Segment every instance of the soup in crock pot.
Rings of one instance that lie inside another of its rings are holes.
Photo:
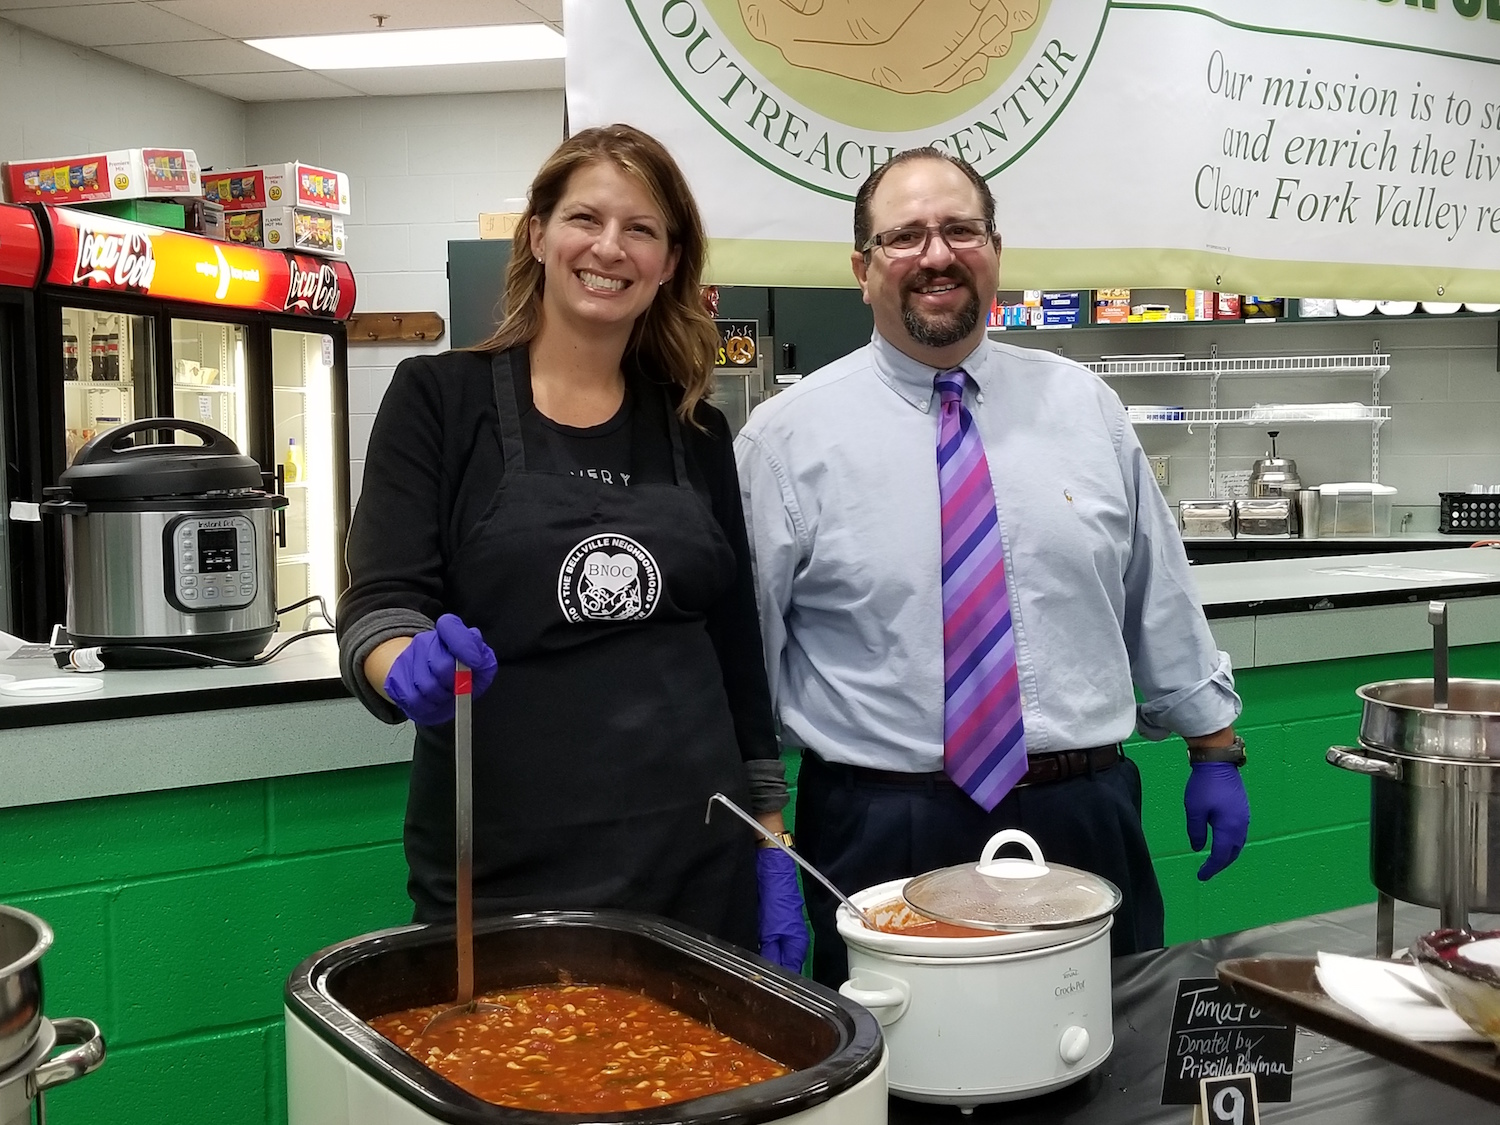
[[[881,932],[909,936],[940,938],[996,937],[1004,931],[984,930],[960,926],[933,919],[914,910],[902,900],[898,898],[868,909],[876,924],[876,929]]]
[[[551,985],[484,994],[477,999],[501,1008],[442,1023],[431,1036],[422,1034],[430,1019],[450,1005],[439,1004],[383,1015],[370,1021],[370,1026],[434,1071],[480,1099],[511,1108],[580,1113],[624,1111],[671,1103],[758,1083],[788,1073],[788,1068],[747,1046],[659,1002],[624,989],[589,985]]]

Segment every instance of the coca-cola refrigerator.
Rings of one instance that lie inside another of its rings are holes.
[[[15,403],[37,422],[16,438],[31,470],[18,475],[11,523],[35,517],[34,505],[91,436],[122,423],[150,416],[190,418],[220,430],[261,463],[269,485],[289,498],[278,518],[277,599],[279,608],[321,594],[330,609],[345,583],[342,559],[349,512],[346,338],[344,324],[355,304],[354,275],[343,261],[230,243],[67,208],[34,205],[31,209],[42,232],[46,256],[32,305],[35,363],[18,366]],[[40,640],[64,617],[66,598],[60,526],[49,519],[40,525],[39,559],[12,561],[13,571],[35,594],[21,600],[13,631]],[[305,610],[282,626],[301,628]],[[196,442],[184,431],[175,440]]]
[[[29,496],[23,485],[40,476],[41,464],[22,459],[36,454],[24,439],[25,421],[36,417],[36,402],[27,398],[31,383],[20,374],[35,369],[37,358],[34,291],[44,264],[43,235],[35,215],[27,207],[0,204],[0,402],[7,404],[0,425],[0,461],[5,467],[0,479],[0,629],[15,634],[25,613],[22,603],[29,600],[37,610],[34,584],[18,581],[22,574],[39,574],[43,566],[43,544],[35,524],[28,521],[14,522],[8,518],[12,498]]]

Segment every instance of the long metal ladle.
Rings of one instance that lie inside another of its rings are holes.
[[[856,904],[819,871],[762,825],[752,816],[720,792],[710,797],[705,816],[705,824],[709,822],[715,802],[722,804],[772,844],[784,852],[805,871],[821,883],[858,917],[870,930],[877,930],[878,926],[870,915]]]
[[[474,1002],[473,876],[472,686],[472,671],[461,661],[455,660],[454,690],[455,708],[454,764],[455,772],[456,880],[455,888],[456,914],[457,993],[455,1004],[435,1014],[423,1029],[422,1037],[444,1024],[483,1011],[510,1011],[502,1006]]]

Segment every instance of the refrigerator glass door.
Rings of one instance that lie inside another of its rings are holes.
[[[80,447],[99,432],[152,413],[154,356],[153,321],[145,316],[83,308],[62,308],[62,333],[66,459],[70,465]]]
[[[247,419],[246,364],[246,326],[239,324],[174,319],[171,325],[172,347],[173,416],[201,422],[229,436],[242,451],[246,451]],[[197,444],[197,439],[179,432],[178,443]]]
[[[12,306],[0,299],[0,401],[11,402],[17,370],[21,360],[19,322],[19,306]],[[10,633],[16,632],[12,616],[11,593],[11,531],[9,518],[0,518],[0,630]],[[0,514],[9,512],[9,497],[5,474],[0,472]],[[4,429],[0,426],[0,464],[8,461],[4,444]]]
[[[322,595],[331,613],[337,593],[337,508],[333,387],[333,339],[320,333],[272,329],[273,429],[277,462],[276,471],[290,504],[285,510],[285,539],[277,545],[277,601],[281,608],[313,595]],[[302,610],[290,624],[300,629],[306,610]]]

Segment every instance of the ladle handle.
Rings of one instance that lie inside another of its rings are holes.
[[[709,822],[714,802],[722,804],[764,838],[788,855],[794,862],[831,892],[872,930],[877,929],[874,919],[855,903],[820,872],[779,839],[750,815],[721,793],[715,793],[710,797],[705,816],[705,823]]]
[[[1448,709],[1449,687],[1449,664],[1447,607],[1444,601],[1430,601],[1428,609],[1428,620],[1433,628],[1433,656],[1434,666],[1433,689],[1433,705],[1435,709],[1444,710]]]
[[[454,688],[455,702],[455,729],[454,734],[456,854],[456,930],[458,974],[457,1005],[468,1005],[473,999],[475,987],[473,949],[473,829],[472,736],[472,671],[461,661],[455,660]]]

